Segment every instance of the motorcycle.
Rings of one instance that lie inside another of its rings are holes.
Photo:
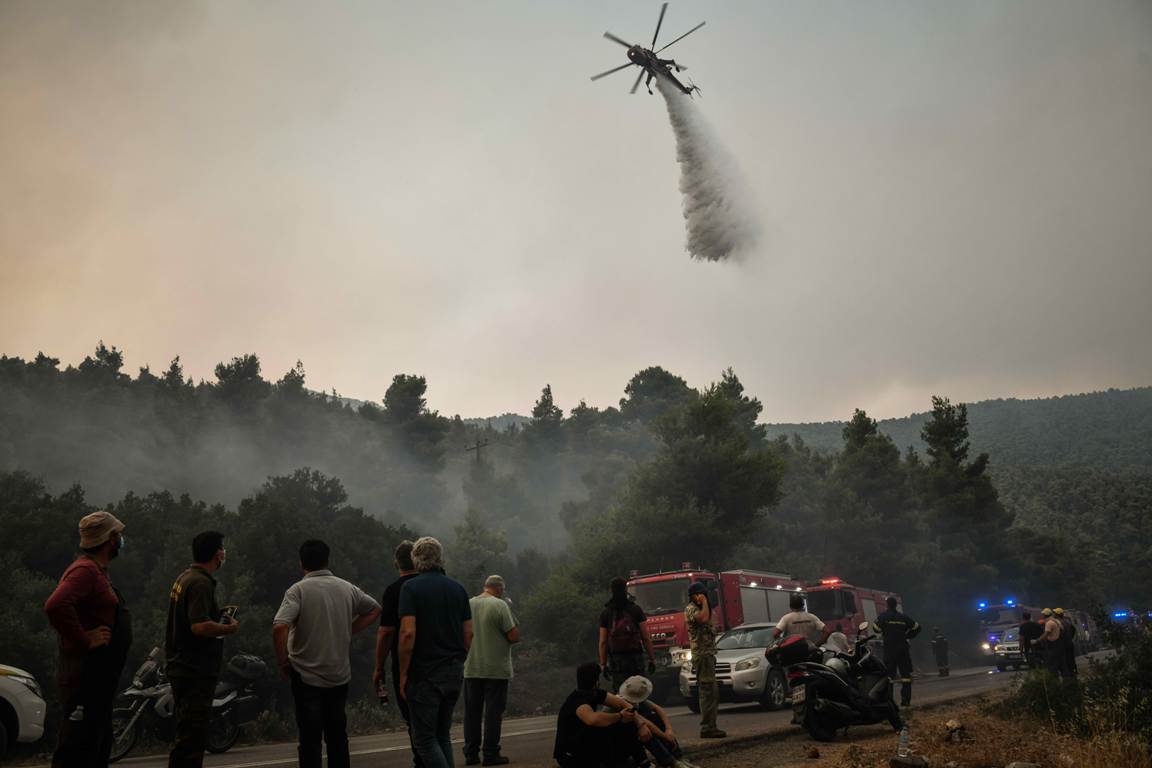
[[[118,694],[113,711],[113,743],[109,761],[115,762],[128,755],[144,731],[164,741],[172,741],[175,735],[174,700],[171,688],[160,662],[161,650],[155,647],[134,674],[131,686]],[[239,736],[241,726],[255,720],[263,709],[262,697],[256,693],[256,682],[265,676],[268,667],[260,657],[247,654],[237,654],[231,658],[225,667],[215,690],[211,716],[206,737],[206,749],[213,753],[223,753],[234,745]]]
[[[867,634],[868,622],[859,625],[859,632],[853,651],[827,646],[818,648],[804,637],[790,637],[765,651],[770,663],[785,668],[791,689],[794,715],[793,722],[804,727],[814,740],[831,742],[838,730],[854,725],[872,724],[888,721],[898,733],[905,725],[893,698],[893,686],[883,662],[872,653],[867,644],[875,638]]]

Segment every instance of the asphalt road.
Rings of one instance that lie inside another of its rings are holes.
[[[503,728],[502,749],[516,766],[551,766],[555,716],[507,719]],[[998,673],[985,667],[954,671],[949,678],[927,677],[916,680],[913,705],[944,701],[1005,686],[1013,677],[1012,673]],[[353,768],[402,768],[412,764],[406,733],[390,732],[376,735],[356,737],[350,743]],[[205,755],[205,768],[269,768],[295,765],[297,761],[295,742],[238,747],[220,755]],[[719,725],[728,732],[730,739],[761,734],[767,731],[790,727],[791,711],[768,712],[755,705],[733,705],[721,706]],[[673,726],[690,756],[693,744],[698,744],[698,719],[684,706],[668,707]],[[129,756],[116,765],[127,768],[161,768],[166,765],[166,755]],[[453,731],[454,743],[458,745],[463,741],[457,726]],[[463,758],[457,746],[456,765],[463,765]],[[864,726],[864,728],[887,729],[886,725]]]

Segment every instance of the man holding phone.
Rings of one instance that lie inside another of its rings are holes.
[[[216,573],[225,561],[224,535],[215,531],[206,531],[197,535],[192,541],[193,563],[178,578],[171,588],[166,635],[166,670],[174,698],[176,739],[169,756],[169,768],[201,768],[213,697],[222,666],[224,637],[237,631],[239,624],[234,618],[226,620],[216,601]]]
[[[691,662],[697,675],[698,697],[701,716],[701,738],[724,738],[728,734],[717,727],[717,717],[719,698],[719,690],[715,672],[716,654],[716,638],[706,584],[697,580],[689,588],[688,592],[690,601],[685,610],[685,618],[691,644]]]

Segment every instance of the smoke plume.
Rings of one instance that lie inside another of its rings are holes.
[[[683,212],[686,224],[686,249],[693,258],[710,261],[720,261],[743,256],[757,240],[758,228],[745,207],[747,195],[733,159],[716,139],[691,98],[661,77],[656,77],[656,83],[666,103],[677,146],[677,160],[681,168],[680,190],[683,196]]]

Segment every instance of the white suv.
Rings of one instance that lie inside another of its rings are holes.
[[[38,741],[43,735],[46,706],[40,686],[32,675],[24,670],[0,664],[0,756],[4,755],[11,744],[18,742],[25,743]]]
[[[758,701],[764,709],[774,710],[784,708],[790,695],[782,670],[771,668],[765,656],[765,650],[773,641],[774,623],[740,625],[722,634],[716,642],[716,672],[720,701],[731,702],[743,702]],[[698,689],[696,675],[688,662],[681,667],[679,682],[680,691],[692,712],[699,712]],[[685,661],[690,662],[690,654]]]

